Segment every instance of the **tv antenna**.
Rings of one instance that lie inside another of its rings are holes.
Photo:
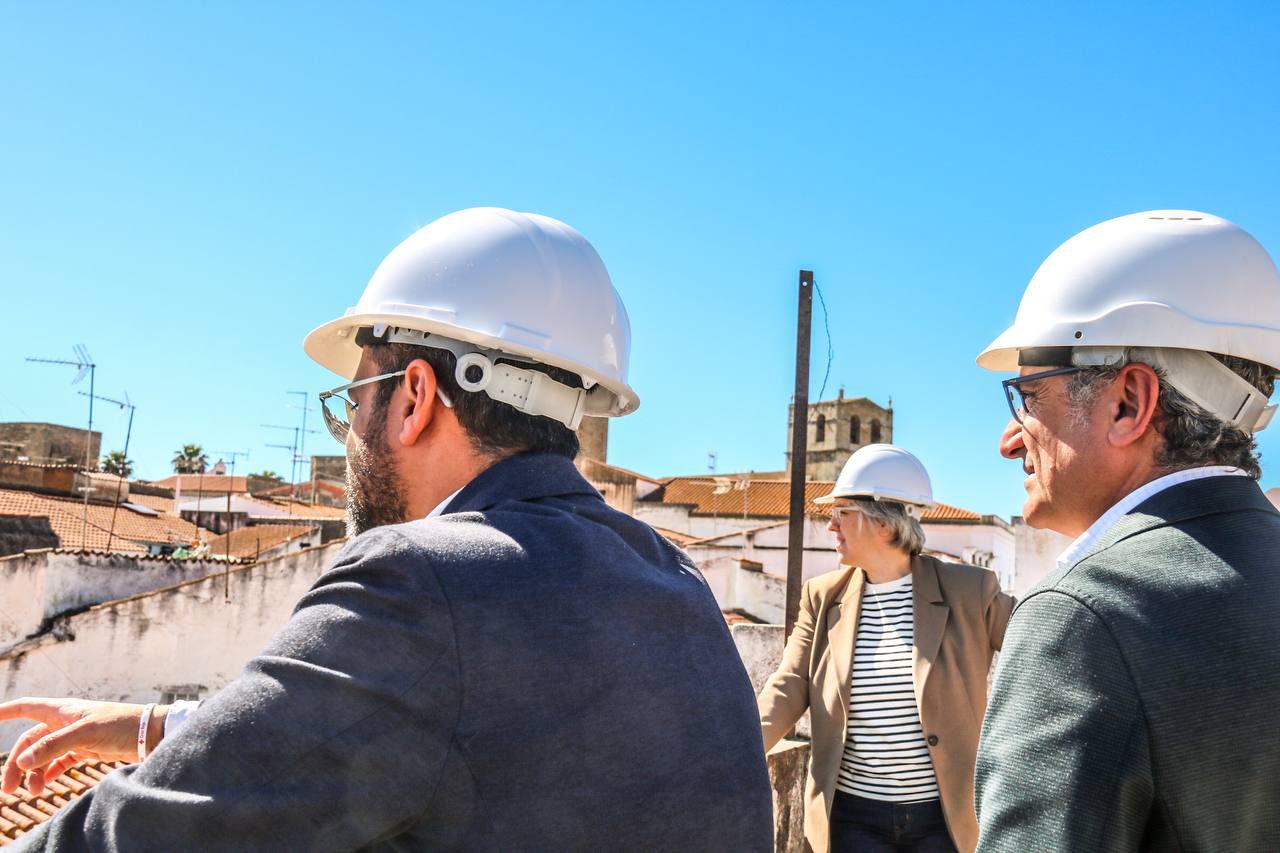
[[[229,456],[231,458],[230,471],[226,497],[226,523],[225,554],[229,561],[232,551],[231,547],[234,524],[234,517],[232,511],[232,491],[234,484],[234,472],[237,459],[242,456],[247,458],[250,454],[248,450],[243,451],[209,451],[218,455],[224,459]],[[228,594],[224,586],[224,597]],[[246,482],[246,493],[248,488]]]
[[[125,399],[121,401],[101,396],[92,396],[90,392],[80,392],[80,394],[96,399],[119,406],[121,410],[128,409],[128,419],[125,444],[123,452],[124,462],[127,467],[128,461],[128,452],[131,436],[132,423],[136,407],[129,399],[126,391],[124,395]],[[126,475],[122,473],[119,477],[106,550],[110,552],[113,541],[115,523],[119,507],[122,488]],[[89,493],[86,489],[86,502]]]
[[[87,373],[90,382],[88,422],[85,443],[85,470],[86,476],[91,466],[91,446],[93,419],[94,386],[96,366],[84,345],[76,343],[73,347],[74,360],[54,359],[31,357],[26,358],[27,362],[74,366],[78,370],[71,383],[75,385],[81,382]],[[87,546],[88,511],[89,489],[84,490],[84,501],[81,550],[85,550]]]
[[[315,433],[315,430],[303,430],[302,428],[271,424],[261,424],[262,427],[293,432],[293,444],[268,444],[264,446],[289,450],[291,454],[290,494],[291,498],[297,499],[297,472],[301,459],[299,451],[300,442],[304,433]]]

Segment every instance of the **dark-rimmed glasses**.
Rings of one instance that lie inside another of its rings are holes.
[[[1061,375],[1066,375],[1080,371],[1083,367],[1075,366],[1067,366],[1029,375],[1016,377],[1002,381],[1003,387],[1009,408],[1014,419],[1019,425],[1023,424],[1023,418],[1028,412],[1026,398],[1021,389],[1021,384]]]

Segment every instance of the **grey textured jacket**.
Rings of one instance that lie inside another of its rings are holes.
[[[531,851],[764,851],[772,848],[771,794],[752,688],[714,598],[685,555],[642,523],[609,508],[566,458],[526,454],[498,463],[469,484],[452,502],[449,515],[370,531],[347,544],[334,565],[300,601],[290,621],[239,678],[209,700],[141,765],[116,772],[17,845],[21,850],[172,851],[526,850]]]
[[[1280,733],[1280,516],[1251,478],[1224,476],[1180,484],[1155,495],[1121,518],[1084,558],[1051,574],[1017,606],[1009,625],[981,739],[976,775],[981,853],[1043,851],[1272,851],[1280,849]]]

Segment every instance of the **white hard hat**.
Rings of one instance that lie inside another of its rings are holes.
[[[378,339],[444,348],[458,356],[458,381],[465,391],[482,391],[527,413],[552,417],[575,429],[583,416],[622,416],[637,409],[639,398],[627,383],[631,331],[627,313],[598,254],[582,235],[567,225],[549,217],[497,208],[474,208],[448,214],[417,231],[394,249],[375,271],[357,304],[339,318],[312,331],[304,341],[305,352],[321,365],[348,379],[355,375],[362,351],[355,332],[368,327]],[[554,366],[581,375],[585,389],[571,389],[540,372],[495,362],[499,357]]]
[[[841,498],[865,498],[902,503],[913,517],[919,517],[923,509],[935,507],[929,477],[923,465],[914,455],[899,447],[887,444],[879,443],[866,445],[853,453],[845,464],[830,494],[816,499],[815,504],[830,504]]]
[[[1042,356],[1026,357],[1027,351],[1059,352],[1063,366],[1112,364],[1134,359],[1164,369],[1171,384],[1200,405],[1234,426],[1250,430],[1266,424],[1265,398],[1248,383],[1204,352],[1239,357],[1280,369],[1280,274],[1266,250],[1247,232],[1225,219],[1195,211],[1165,210],[1132,214],[1103,222],[1073,236],[1046,259],[1027,286],[1013,324],[978,356],[978,365],[994,371],[1013,371],[1024,365],[1048,364]]]

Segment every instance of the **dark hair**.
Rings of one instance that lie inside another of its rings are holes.
[[[1156,461],[1161,468],[1171,471],[1206,465],[1221,465],[1238,467],[1257,480],[1262,474],[1254,435],[1247,431],[1233,428],[1189,399],[1168,382],[1163,370],[1154,368],[1159,380],[1158,400],[1161,412],[1155,425],[1163,439]],[[1068,398],[1076,405],[1091,403],[1104,380],[1113,379],[1125,364],[1085,369],[1070,378],[1067,385]],[[1242,358],[1212,354],[1217,359],[1268,397],[1273,393],[1277,374],[1273,368]]]
[[[453,410],[477,452],[487,456],[502,457],[529,452],[548,452],[574,459],[580,451],[577,434],[565,425],[548,417],[526,414],[505,403],[493,399],[483,392],[467,392],[460,388],[455,378],[456,356],[447,350],[413,344],[371,342],[365,343],[380,371],[388,373],[404,370],[415,360],[424,360],[432,367],[441,390],[453,404]],[[547,365],[511,361],[521,368],[542,372],[560,382],[575,388],[583,387],[579,376],[569,371]],[[377,384],[376,405],[384,409],[388,406],[397,384],[389,381]]]

